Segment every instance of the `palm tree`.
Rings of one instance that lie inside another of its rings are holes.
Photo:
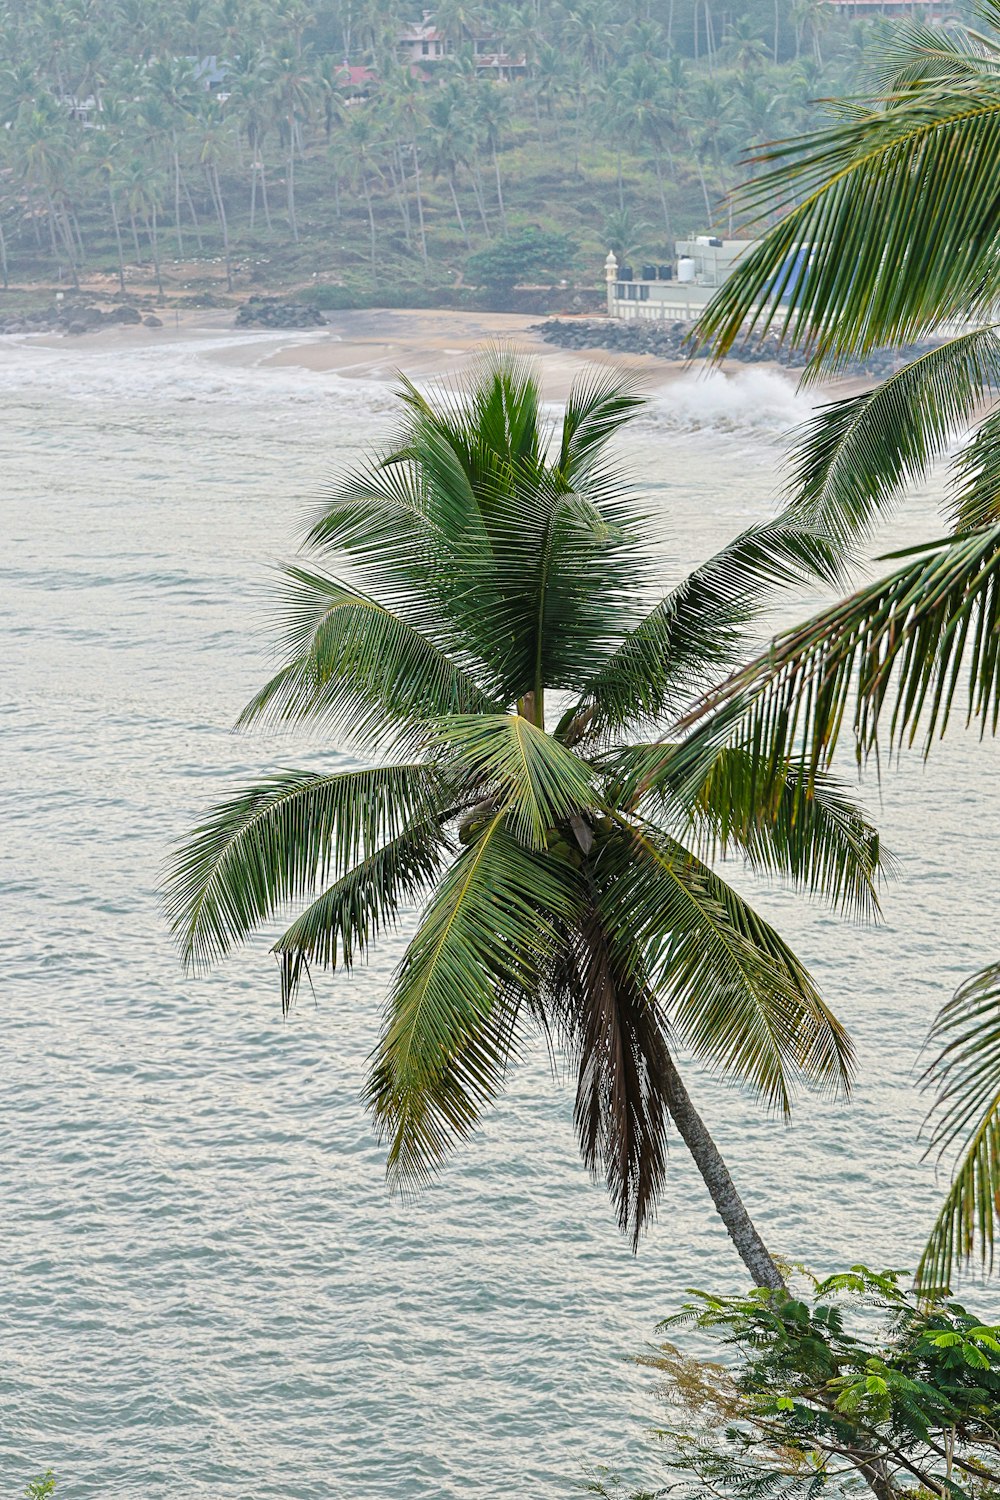
[[[308,56],[303,56],[300,45],[293,49],[284,48],[266,60],[266,66],[271,83],[275,107],[287,136],[288,154],[286,177],[286,197],[289,226],[294,244],[299,239],[295,197],[295,163],[302,126],[308,118],[316,88],[316,80]]]
[[[373,287],[378,283],[377,244],[375,220],[371,192],[371,173],[379,171],[374,159],[378,140],[376,127],[369,106],[349,111],[342,135],[343,145],[353,181],[360,180],[366,206],[369,230],[369,257]]]
[[[605,1174],[621,1228],[636,1242],[664,1187],[669,1121],[686,1142],[739,1253],[758,1285],[782,1281],[683,1082],[674,1054],[678,1047],[784,1112],[797,1079],[845,1090],[851,1069],[852,1045],[789,946],[710,865],[727,848],[858,915],[876,911],[877,837],[840,789],[827,779],[805,800],[794,777],[764,804],[756,796],[753,757],[733,755],[697,788],[676,783],[672,753],[649,735],[738,652],[745,624],[775,587],[832,564],[828,549],[781,521],[751,528],[653,605],[648,529],[607,445],[642,406],[627,384],[606,372],[576,385],[557,432],[546,430],[536,378],[504,353],[488,357],[465,402],[455,394],[433,405],[405,380],[399,392],[405,418],[397,444],[340,483],[308,533],[315,558],[287,569],[283,666],[243,711],[240,724],[314,722],[373,759],[365,770],[274,774],[219,804],[174,857],[166,909],[187,962],[214,962],[292,900],[312,900],[275,943],[285,1007],[311,966],[350,970],[413,903],[423,911],[394,978],[365,1094],[397,1184],[421,1182],[476,1125],[532,1026],[561,1041],[577,1069],[575,1121],[585,1162]],[[329,558],[350,566],[350,582],[326,570]]]
[[[700,327],[720,355],[748,331],[770,328],[812,350],[814,373],[876,348],[937,334],[944,340],[873,390],[823,406],[804,433],[793,464],[792,512],[845,550],[866,535],[963,429],[974,428],[973,438],[952,465],[947,504],[950,535],[897,557],[892,573],[780,639],[771,652],[739,674],[711,701],[715,711],[685,754],[702,775],[718,746],[753,742],[784,771],[790,756],[807,780],[827,766],[847,716],[862,756],[877,748],[880,725],[897,744],[922,736],[926,752],[962,699],[964,717],[995,733],[1000,719],[1000,404],[1000,350],[995,311],[1000,293],[995,207],[1000,200],[1000,44],[992,37],[911,30],[901,32],[887,53],[883,92],[824,131],[761,153],[764,171],[743,197],[759,213],[778,202],[786,211],[717,295]],[[954,1179],[920,1262],[923,1284],[948,1284],[955,1264],[978,1253],[991,1262],[1000,1192],[1000,964],[992,961],[964,984],[939,1015],[931,1036],[941,1049],[928,1074],[938,1091],[928,1149],[959,1152]]]

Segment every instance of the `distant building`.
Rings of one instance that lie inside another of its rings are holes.
[[[674,321],[695,321],[730,273],[738,259],[751,249],[755,242],[705,235],[689,240],[679,240],[676,245],[676,258],[668,263],[633,267],[619,264],[613,252],[609,252],[605,265],[608,315],[622,319],[660,319]]]
[[[346,103],[360,103],[368,96],[376,82],[376,75],[372,69],[359,65],[351,65],[346,62],[336,72],[335,81],[337,86],[346,96]]]
[[[526,68],[525,56],[514,56],[507,51],[499,34],[482,29],[476,29],[456,38],[437,28],[434,11],[424,10],[420,21],[408,24],[397,34],[397,45],[401,61],[422,68],[427,68],[441,62],[463,45],[471,46],[477,72],[507,78],[523,73]]]

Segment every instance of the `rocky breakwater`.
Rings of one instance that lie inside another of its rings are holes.
[[[680,361],[707,358],[708,349],[695,343],[692,324],[648,319],[625,320],[607,319],[550,320],[532,327],[547,343],[571,349],[601,349],[634,354],[647,354],[667,360]],[[809,359],[801,350],[788,348],[780,344],[776,333],[769,333],[737,344],[726,357],[730,363],[772,363],[793,369],[803,369]],[[838,367],[840,375],[885,379],[911,359],[935,347],[934,341],[891,350],[874,350],[862,360],[852,360]]]
[[[0,335],[32,333],[61,333],[76,336],[112,326],[143,324],[148,327],[162,327],[162,320],[151,314],[144,315],[138,307],[126,303],[105,309],[89,301],[73,300],[52,304],[48,307],[5,314],[0,307]]]
[[[326,321],[320,309],[308,304],[264,296],[253,296],[238,308],[235,320],[235,326],[284,330],[289,329],[312,329],[326,326]]]

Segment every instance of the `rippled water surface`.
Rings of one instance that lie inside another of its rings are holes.
[[[221,790],[265,767],[336,762],[318,743],[231,737],[227,729],[267,668],[260,604],[268,564],[285,555],[303,508],[331,473],[386,430],[392,407],[387,387],[282,368],[241,368],[215,358],[218,337],[160,347],[0,347],[2,761],[2,968],[6,998],[0,1097],[0,1277],[0,1495],[51,1464],[66,1500],[114,1496],[186,1500],[422,1500],[427,1497],[569,1496],[590,1462],[643,1463],[643,1426],[656,1414],[647,1377],[627,1361],[687,1286],[738,1287],[743,1277],[691,1165],[677,1148],[660,1220],[634,1259],[616,1232],[606,1198],[578,1164],[567,1092],[539,1053],[526,1059],[487,1127],[415,1204],[392,1202],[358,1096],[381,996],[406,934],[384,945],[368,973],[328,980],[283,1023],[265,942],[197,982],[182,976],[156,910],[157,876],[168,845]],[[922,1035],[941,995],[992,954],[1000,857],[993,824],[999,768],[996,748],[959,733],[925,768],[911,760],[885,781],[881,825],[903,866],[880,930],[859,931],[783,892],[760,889],[760,904],[797,943],[858,1042],[861,1077],[851,1105],[806,1099],[788,1128],[692,1071],[692,1086],[769,1241],[820,1271],[863,1256],[872,1264],[913,1264],[939,1190],[915,1140],[923,1106],[913,1081]],[[629,455],[666,527],[664,582],[771,507],[780,431],[802,409],[785,381],[753,370],[732,384],[692,383],[656,401]],[[930,499],[911,504],[893,539],[932,533]]]

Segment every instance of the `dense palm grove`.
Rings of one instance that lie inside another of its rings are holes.
[[[703,228],[737,175],[740,155],[751,142],[801,131],[817,119],[816,97],[843,91],[857,71],[872,24],[842,20],[828,0],[751,0],[736,15],[709,0],[530,0],[526,5],[474,7],[450,0],[436,12],[436,24],[456,44],[430,71],[414,70],[399,57],[398,30],[419,11],[401,0],[281,0],[265,5],[253,0],[20,0],[0,12],[0,262],[3,284],[97,276],[181,285],[302,282],[315,275],[359,288],[456,285],[470,253],[527,224],[565,234],[586,279],[608,240],[626,254],[665,254],[673,236]],[[521,65],[506,79],[477,69],[472,43],[485,32]]]

